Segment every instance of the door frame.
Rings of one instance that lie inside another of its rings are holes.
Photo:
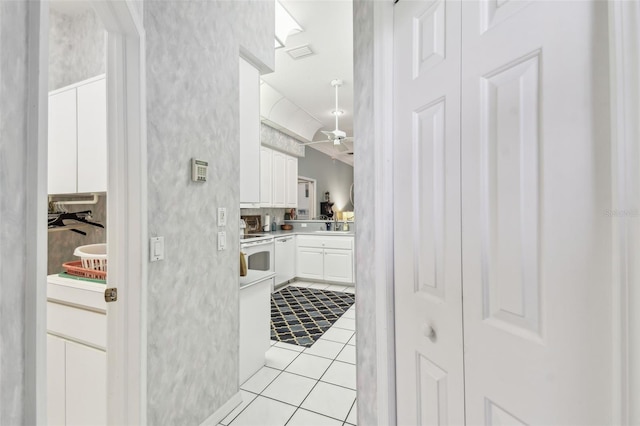
[[[108,287],[118,282],[118,302],[107,304],[107,375],[107,424],[146,424],[146,342],[147,236],[147,180],[145,32],[133,2],[118,0],[91,1],[91,5],[107,31],[108,173],[107,238],[109,257],[109,272]],[[33,229],[27,237],[27,251],[35,254],[28,258],[25,313],[25,424],[46,424],[46,299],[47,233],[44,219],[47,209],[48,46],[49,8],[48,0],[28,1],[29,69],[28,162],[36,165],[37,174],[28,174],[27,213],[28,229]]]
[[[612,420],[614,424],[640,424],[640,407],[632,403],[640,399],[640,314],[640,232],[640,124],[636,121],[640,114],[640,35],[640,4],[636,2],[612,1],[609,6],[610,90],[611,112],[611,133],[612,201],[611,209],[603,213],[612,219],[613,230],[612,241],[613,325],[611,345],[613,349],[612,388],[614,416]]]
[[[298,184],[303,182],[313,184],[313,189],[311,197],[312,199],[310,204],[309,215],[309,220],[313,220],[316,215],[317,210],[316,205],[317,201],[317,180],[315,179],[302,176],[299,175],[297,180]]]
[[[367,157],[368,170],[360,173],[361,161],[355,164],[354,183],[362,183],[361,188],[375,187],[375,198],[356,201],[367,192],[359,191],[355,197],[356,220],[364,217],[371,228],[364,231],[372,234],[373,249],[368,256],[359,256],[356,271],[362,267],[374,269],[375,281],[359,286],[360,277],[356,276],[357,292],[364,291],[372,293],[362,300],[375,300],[375,305],[367,310],[375,312],[375,318],[367,320],[366,324],[358,325],[360,338],[358,344],[361,350],[374,350],[370,356],[372,365],[364,366],[375,370],[375,376],[367,388],[359,388],[358,392],[363,395],[358,397],[359,413],[367,413],[367,418],[359,414],[359,422],[376,420],[377,424],[396,425],[396,386],[394,280],[394,250],[393,164],[394,160],[393,135],[393,21],[394,0],[379,1],[355,0],[363,8],[362,17],[366,16],[371,22],[359,22],[354,19],[355,49],[363,49],[359,54],[373,65],[365,71],[354,69],[354,80],[365,75],[364,81],[355,83],[356,90],[363,88],[361,93],[354,93],[355,98],[372,99],[371,107],[361,106],[363,113],[356,110],[356,119],[364,114],[366,121],[358,124],[357,128],[368,129],[367,137],[372,142],[369,147],[371,152]],[[361,296],[357,296],[357,318],[363,312]],[[375,401],[373,412],[361,404],[370,404]],[[359,384],[369,383],[369,379],[359,379]],[[356,232],[356,240],[361,233]]]

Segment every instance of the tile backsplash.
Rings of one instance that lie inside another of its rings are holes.
[[[272,222],[275,220],[277,225],[284,223],[284,219],[285,213],[289,212],[291,208],[254,208],[246,209],[244,208],[239,210],[241,211],[241,216],[254,215],[261,215],[261,222],[264,226],[264,218],[266,214],[269,214]]]

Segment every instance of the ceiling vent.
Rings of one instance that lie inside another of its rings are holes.
[[[310,45],[304,45],[296,47],[286,50],[286,51],[292,58],[296,60],[301,58],[304,57],[314,54],[314,53],[309,46]]]

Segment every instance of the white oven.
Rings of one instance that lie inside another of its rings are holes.
[[[240,245],[241,252],[245,255],[248,269],[267,272],[275,272],[274,240],[272,236],[258,235],[246,235],[241,238]]]

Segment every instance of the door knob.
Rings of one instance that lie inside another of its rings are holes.
[[[434,343],[437,339],[437,335],[436,331],[432,325],[428,323],[424,325],[423,329],[423,333],[425,337],[426,337]]]

